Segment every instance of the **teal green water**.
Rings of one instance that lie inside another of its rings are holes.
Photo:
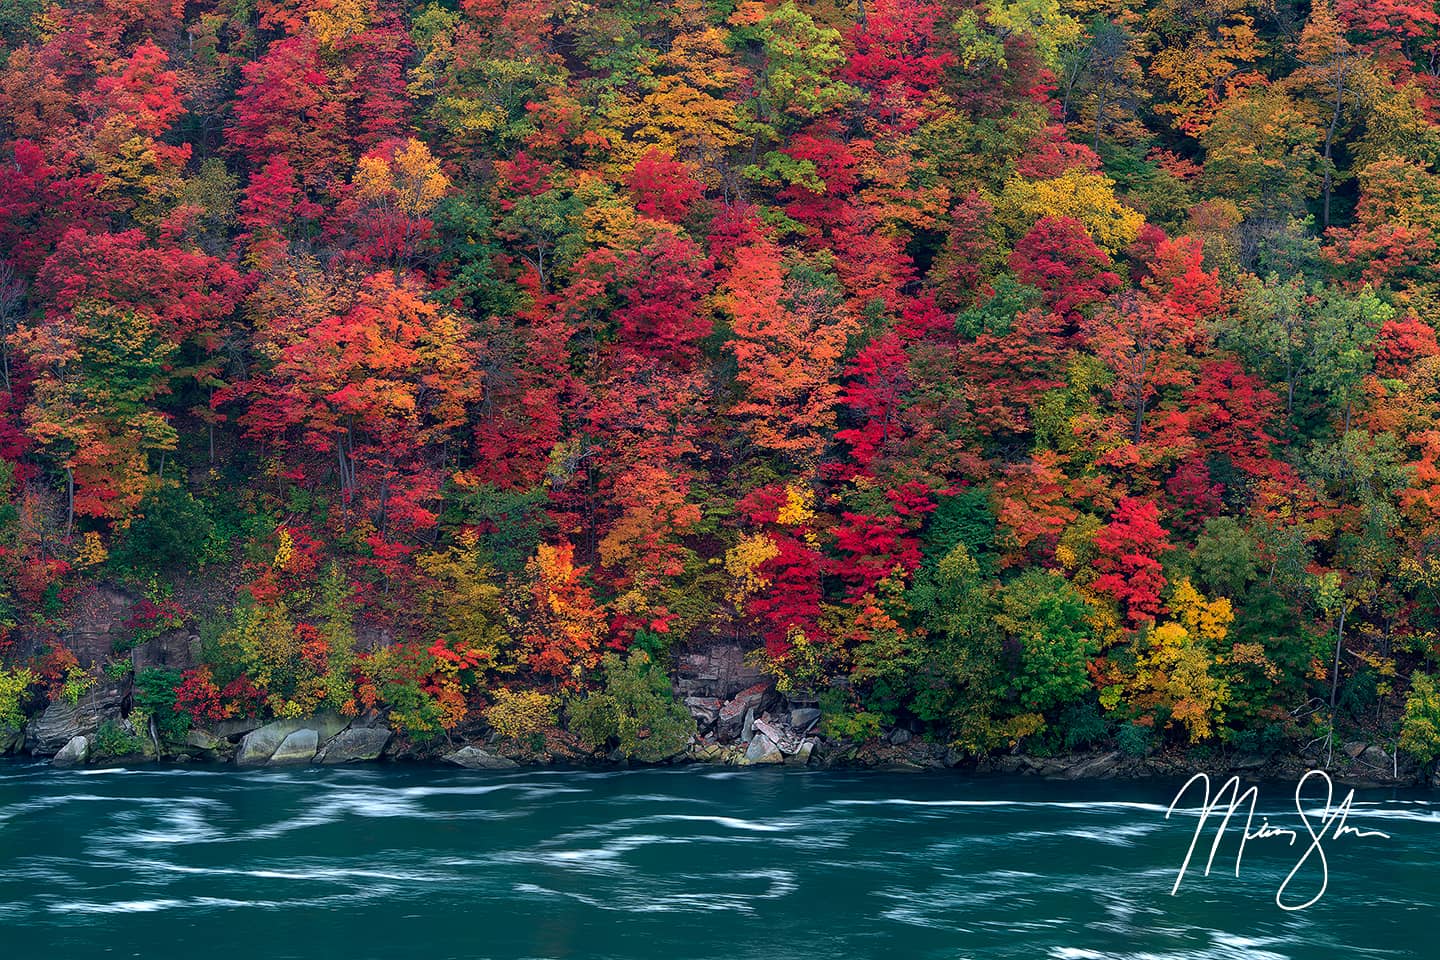
[[[411,766],[243,772],[225,768],[146,768],[60,772],[40,764],[0,763],[0,957],[59,959],[98,957],[193,958],[628,958],[1023,958],[1175,960],[1440,956],[1435,919],[1440,900],[1440,810],[1425,793],[1360,792],[1349,823],[1390,833],[1391,839],[1344,837],[1326,843],[1329,889],[1318,905],[1295,913],[1276,908],[1274,891],[1299,854],[1281,839],[1251,841],[1237,880],[1231,855],[1206,878],[1196,869],[1174,897],[1169,893],[1197,820],[1163,816],[1177,784],[1092,783],[800,771],[690,768],[608,772],[526,771],[507,776]],[[1299,827],[1291,783],[1263,787],[1262,810],[1276,826]]]

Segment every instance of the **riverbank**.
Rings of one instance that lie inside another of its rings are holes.
[[[821,710],[808,706],[791,706],[764,683],[755,683],[726,699],[682,696],[696,721],[696,732],[682,748],[650,765],[704,764],[733,767],[769,766],[864,769],[898,773],[951,770],[963,773],[1019,775],[1058,780],[1176,778],[1202,771],[1215,776],[1238,774],[1248,780],[1296,780],[1310,769],[1327,768],[1337,782],[1361,787],[1422,784],[1420,768],[1402,754],[1398,759],[1378,746],[1357,741],[1336,744],[1327,766],[1323,741],[1304,750],[1249,753],[1212,749],[1168,750],[1145,756],[1131,756],[1113,748],[1044,755],[1015,751],[976,757],[898,727],[883,737],[860,742],[835,739],[820,732]],[[608,768],[641,764],[615,750],[608,754],[587,750],[572,732],[552,726],[524,738],[504,738],[491,731],[477,730],[429,741],[415,741],[390,728],[377,713],[349,719],[331,713],[269,722],[241,718],[191,728],[184,743],[164,743],[151,731],[133,730],[121,714],[123,688],[115,684],[94,689],[75,704],[54,702],[22,730],[0,730],[0,753],[20,753],[50,759],[58,766],[146,762],[168,763],[217,762],[246,767],[372,763],[442,763],[481,771],[553,766]]]

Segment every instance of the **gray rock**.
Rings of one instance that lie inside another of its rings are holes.
[[[58,766],[68,766],[84,764],[89,757],[89,744],[87,738],[83,736],[76,736],[66,743],[56,754],[52,762]]]
[[[23,747],[24,741],[24,730],[17,728],[4,726],[0,726],[0,754],[6,754],[18,752]]]
[[[784,757],[776,744],[767,736],[757,733],[750,741],[745,753],[745,762],[751,764],[771,764],[784,762]]]
[[[186,746],[205,751],[215,751],[221,748],[221,740],[208,731],[196,728],[192,728],[186,735]]]
[[[317,742],[334,736],[346,727],[347,721],[333,713],[322,713],[308,719],[278,720],[263,726],[245,735],[237,752],[236,761],[239,765],[261,765],[267,763],[289,736],[299,731],[308,729],[316,736]],[[315,747],[311,746],[311,757],[315,751]]]
[[[912,735],[910,731],[902,727],[896,727],[887,738],[891,744],[899,745],[908,743],[912,739]]]
[[[483,769],[490,770],[511,769],[519,766],[515,761],[473,746],[466,746],[443,757],[442,760],[470,769]]]
[[[951,768],[955,767],[963,763],[966,758],[966,754],[962,751],[954,747],[946,748],[943,758],[943,762],[944,766]]]
[[[790,710],[789,722],[791,727],[802,732],[807,730],[819,721],[822,712],[817,708],[808,708],[798,708]]]
[[[120,720],[123,691],[119,684],[106,684],[94,687],[74,705],[62,700],[51,702],[42,714],[27,726],[25,736],[25,749],[34,756],[52,756],[77,736],[93,736],[103,722]]]
[[[793,758],[794,762],[800,764],[808,764],[816,746],[816,741],[812,738],[807,738],[802,740]]]
[[[740,736],[741,741],[748,743],[754,737],[754,727],[756,720],[755,713],[755,709],[752,707],[746,712]]]
[[[1377,746],[1368,746],[1358,758],[1362,762],[1374,767],[1382,767],[1387,771],[1392,768],[1392,756],[1382,748]]]
[[[690,696],[683,699],[684,704],[696,723],[698,731],[703,734],[707,732],[712,728],[716,721],[723,702],[719,698]]]
[[[718,714],[716,726],[716,734],[719,740],[736,740],[742,731],[747,713],[760,707],[767,693],[769,687],[764,683],[757,683],[744,690],[723,704]]]
[[[1239,754],[1231,761],[1231,768],[1237,770],[1251,770],[1261,768],[1269,762],[1269,756],[1261,753]]]
[[[290,733],[269,758],[269,765],[310,763],[314,758],[319,742],[319,734],[314,730],[306,728]]]
[[[328,742],[316,757],[317,762],[328,765],[377,760],[393,735],[389,729],[382,727],[350,728],[338,734]]]
[[[759,667],[745,663],[745,652],[740,646],[727,644],[709,647],[706,651],[684,654],[678,658],[674,685],[677,696],[686,697],[692,696],[728,700],[755,684],[766,680],[766,675]]]
[[[1066,779],[1099,779],[1115,777],[1121,758],[1119,752],[1112,752],[1095,757],[1080,758],[1061,771],[1059,775]]]
[[[264,724],[261,720],[252,718],[237,718],[211,722],[207,728],[216,738],[232,740],[259,728]]]
[[[1365,751],[1367,746],[1364,742],[1358,741],[1351,741],[1343,745],[1343,752],[1353,759],[1361,756]]]

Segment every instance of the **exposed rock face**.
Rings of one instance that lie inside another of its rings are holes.
[[[152,667],[159,667],[185,670],[195,667],[198,662],[200,639],[185,629],[175,629],[167,632],[136,647],[131,654],[133,666],[137,672]]]
[[[89,756],[89,743],[87,738],[83,736],[76,736],[67,742],[57,753],[52,761],[55,766],[68,766],[84,764]]]
[[[330,740],[315,758],[316,762],[331,765],[374,760],[379,758],[394,734],[386,727],[347,728]]]
[[[518,768],[519,764],[512,760],[473,746],[466,746],[441,758],[447,762],[470,769],[478,769],[494,770]]]
[[[758,668],[744,663],[744,651],[737,645],[719,645],[700,652],[687,654],[679,658],[674,686],[677,696],[715,698],[728,701],[742,691],[759,683],[768,684],[768,675]]]
[[[314,759],[319,743],[319,736],[316,730],[305,728],[289,734],[276,749],[269,759],[269,765],[295,764],[308,763]]]
[[[106,684],[94,687],[74,705],[61,700],[50,703],[42,714],[27,726],[25,734],[25,749],[34,756],[53,756],[76,736],[93,736],[103,722],[120,720],[124,689],[121,684]]]
[[[309,755],[305,757],[306,762],[312,758],[319,741],[334,736],[346,727],[346,721],[333,713],[322,713],[310,718],[298,720],[282,720],[273,722],[248,733],[241,742],[236,758],[238,764],[244,766],[260,765],[270,762],[291,735],[301,731],[309,731],[316,741],[309,746]],[[303,750],[304,737],[291,746],[292,751]],[[278,762],[296,762],[288,759]]]

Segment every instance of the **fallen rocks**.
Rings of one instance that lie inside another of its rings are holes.
[[[791,710],[789,716],[789,723],[792,728],[798,731],[807,731],[817,723],[821,716],[821,711],[817,708],[808,708],[796,708]]]
[[[718,713],[715,729],[716,737],[721,740],[730,740],[739,739],[744,727],[747,715],[761,706],[769,689],[767,683],[756,683],[740,692],[723,704]]]
[[[744,759],[747,764],[774,764],[783,763],[785,759],[777,744],[763,733],[757,733],[751,740],[744,755]]]
[[[683,703],[696,723],[698,732],[702,734],[709,732],[715,724],[724,701],[718,698],[689,696],[683,699]]]

